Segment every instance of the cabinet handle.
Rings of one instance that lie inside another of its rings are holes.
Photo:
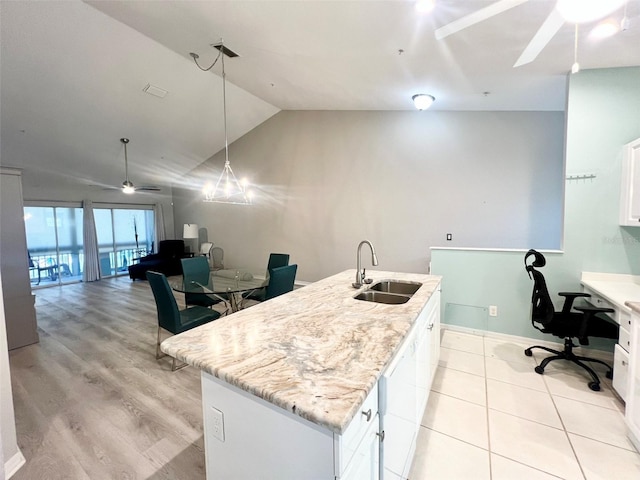
[[[431,323],[428,327],[428,330],[433,330],[434,326],[435,326],[435,322]]]
[[[370,409],[366,410],[368,411],[364,411],[360,412],[366,417],[366,421],[369,422],[371,419],[372,414],[372,410]]]
[[[624,360],[622,360],[622,366],[627,366],[627,362]]]
[[[385,432],[384,430],[381,432],[376,432],[376,434],[380,439],[381,444],[383,441],[384,443],[385,436]]]

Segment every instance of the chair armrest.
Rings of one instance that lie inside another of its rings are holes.
[[[571,310],[573,306],[573,302],[574,302],[576,298],[583,297],[589,297],[592,295],[582,292],[559,292],[558,295],[566,298],[565,299],[562,311],[563,314],[568,314]]]

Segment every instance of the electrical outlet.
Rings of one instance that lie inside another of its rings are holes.
[[[223,413],[212,406],[209,413],[210,415],[210,420],[211,432],[215,438],[216,438],[224,443],[224,426]]]
[[[489,316],[496,317],[498,316],[498,307],[494,305],[490,305],[489,308]]]
[[[451,241],[452,239],[452,235],[451,233],[447,233],[446,235],[446,239],[447,241]]]

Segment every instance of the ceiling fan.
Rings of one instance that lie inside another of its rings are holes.
[[[124,146],[125,168],[125,180],[122,184],[121,188],[123,193],[128,194],[132,194],[138,191],[161,191],[161,188],[157,186],[136,186],[129,180],[128,173],[128,168],[127,145],[130,140],[127,138],[121,138],[120,141]]]
[[[518,67],[533,61],[566,22],[577,24],[598,20],[613,12],[624,5],[627,0],[558,0],[555,6],[513,66]],[[439,28],[435,32],[436,39],[440,40],[446,37],[524,3],[529,0],[499,0],[487,6]]]

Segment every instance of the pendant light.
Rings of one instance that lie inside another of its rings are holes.
[[[211,183],[207,183],[203,189],[204,199],[205,202],[236,204],[246,205],[251,204],[252,195],[248,188],[248,182],[244,179],[238,181],[231,167],[229,159],[229,151],[227,129],[226,86],[225,56],[234,57],[239,56],[224,46],[224,42],[222,41],[218,44],[211,45],[215,48],[219,50],[218,56],[209,68],[203,68],[199,65],[197,59],[200,57],[194,53],[190,53],[196,64],[202,71],[209,71],[217,62],[219,58],[221,60],[222,74],[223,114],[225,149],[225,163],[222,171],[215,184]]]

